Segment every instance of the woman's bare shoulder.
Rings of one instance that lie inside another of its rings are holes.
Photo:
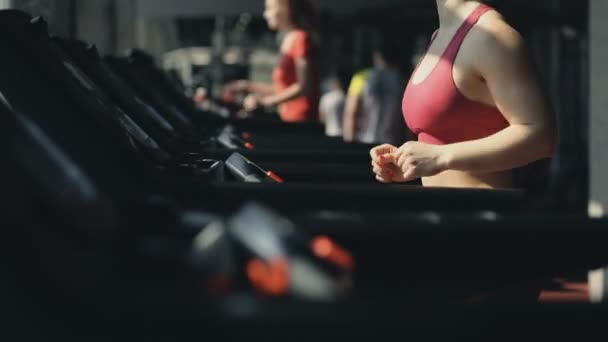
[[[502,50],[504,49],[514,51],[524,48],[524,39],[517,29],[507,22],[505,18],[498,12],[492,9],[491,11],[482,16],[475,27],[476,42],[486,49],[497,49]]]

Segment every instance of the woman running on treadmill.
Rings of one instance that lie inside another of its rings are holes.
[[[510,188],[515,187],[513,170],[552,156],[557,140],[554,119],[549,103],[539,83],[537,72],[518,32],[507,23],[503,17],[492,8],[479,1],[459,0],[436,0],[440,24],[432,39],[427,51],[412,75],[404,94],[402,106],[404,118],[410,130],[418,136],[418,141],[409,142],[402,146],[384,145],[372,149],[371,154],[373,170],[378,180],[383,183],[404,182],[421,179],[425,187]]]
[[[266,0],[264,16],[270,28],[279,31],[283,36],[280,49],[281,57],[272,75],[273,84],[265,84],[244,80],[233,82],[227,86],[227,90],[236,93],[250,93],[244,102],[245,109],[250,111],[260,108],[268,108],[277,106],[282,121],[289,122],[296,122],[317,121],[320,92],[319,87],[319,78],[315,53],[316,45],[313,31],[316,25],[316,12],[310,0]]]

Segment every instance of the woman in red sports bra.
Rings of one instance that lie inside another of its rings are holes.
[[[249,93],[250,95],[245,99],[244,106],[246,110],[254,110],[261,107],[272,107],[277,106],[282,121],[289,122],[302,122],[318,120],[318,104],[320,95],[318,70],[315,58],[315,44],[311,33],[315,25],[315,13],[314,8],[310,0],[266,0],[264,16],[270,28],[279,31],[285,35],[281,45],[281,57],[272,75],[273,85],[264,84],[247,81],[237,81],[228,85],[227,90],[237,93]]]
[[[378,180],[383,183],[406,182],[421,178],[424,186],[443,187],[507,188],[514,187],[513,170],[552,156],[556,142],[556,134],[553,115],[521,36],[494,10],[478,1],[456,0],[436,0],[439,14],[440,24],[425,55],[411,77],[403,98],[403,116],[410,130],[418,136],[418,140],[399,147],[388,145],[378,146],[371,151],[373,169]]]

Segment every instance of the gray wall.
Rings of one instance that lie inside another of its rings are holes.
[[[85,1],[76,1],[76,32],[77,38],[96,44],[99,50],[105,53],[114,51],[114,40],[115,38],[113,21],[113,1],[107,0],[87,0]]]
[[[134,47],[136,44],[136,26],[137,22],[136,15],[136,2],[133,0],[116,0],[115,5],[116,15],[114,19],[116,27],[115,29],[116,36],[114,49],[118,52]]]
[[[91,0],[81,1],[75,1],[76,23],[76,37],[85,41],[95,43],[102,53],[117,53],[136,46],[137,38],[137,31],[139,24],[136,14],[136,4],[135,0]]]
[[[605,209],[608,209],[608,63],[608,20],[608,0],[590,0],[590,66],[591,70],[590,107],[590,125],[591,195],[591,199]]]
[[[262,12],[264,0],[223,0],[219,1],[211,0],[174,0],[170,1],[162,0],[137,0],[137,10],[140,15],[148,17],[158,17],[178,15],[181,16],[188,16],[230,14],[239,14],[245,12],[254,12],[258,13]],[[407,0],[318,0],[317,2],[320,6],[337,12],[346,13],[356,10],[362,7],[379,6],[387,4],[403,4]]]

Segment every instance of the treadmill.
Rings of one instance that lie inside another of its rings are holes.
[[[130,87],[120,80],[107,66],[101,59],[94,48],[85,46],[83,42],[70,41],[54,37],[53,41],[66,50],[86,75],[100,88],[100,92],[106,94],[121,108],[146,132],[164,149],[175,155],[179,155],[186,159],[201,156],[215,156],[214,151],[207,154],[186,151],[196,150],[197,143],[184,142],[183,136],[175,128],[172,124],[161,116],[156,109],[137,96]],[[295,182],[308,181],[315,178],[310,176],[316,174],[328,181],[335,182],[354,182],[359,181],[376,182],[366,162],[359,165],[350,163],[328,162],[324,163],[300,162],[286,162],[266,161],[264,166],[285,178]],[[207,146],[213,146],[215,142],[211,139],[207,142]],[[323,170],[332,170],[327,173]]]

